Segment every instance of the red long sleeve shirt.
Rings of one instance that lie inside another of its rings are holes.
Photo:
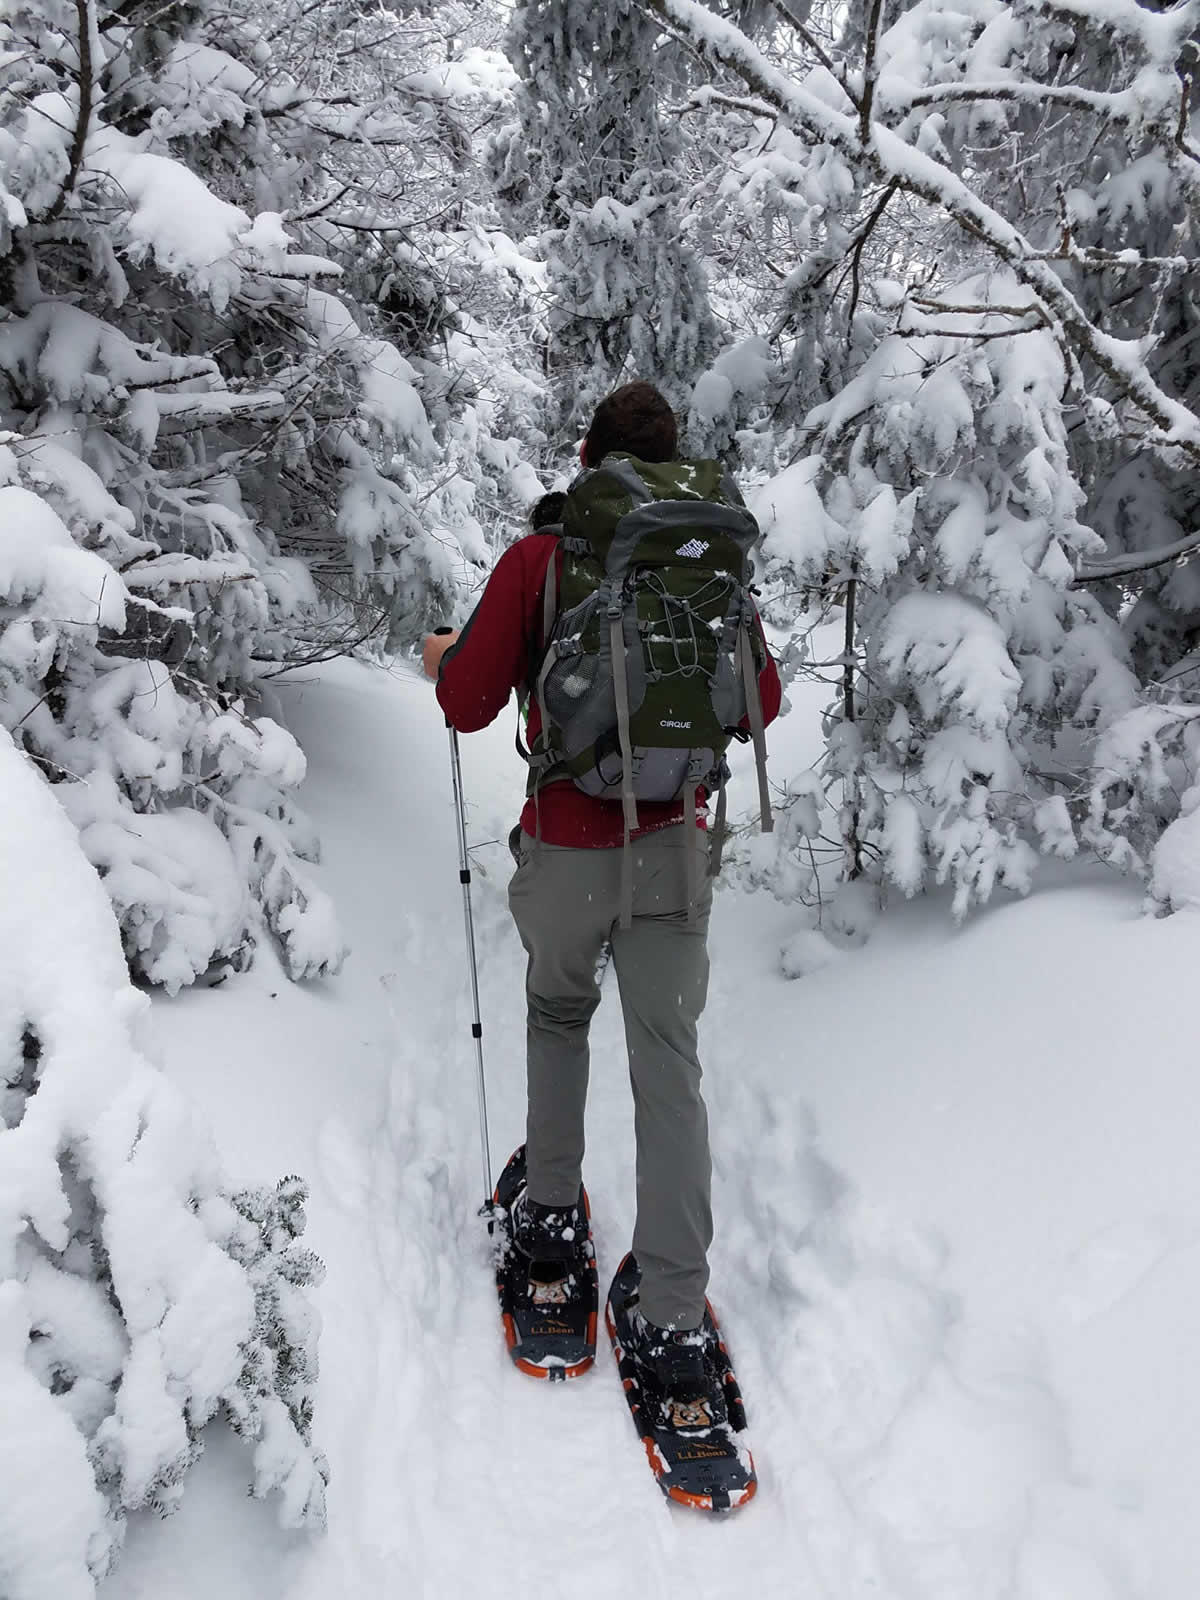
[[[520,539],[498,560],[477,606],[456,643],[442,656],[436,696],[450,723],[461,733],[475,732],[492,722],[505,708],[513,691],[524,687],[541,648],[543,594],[550,560],[556,558],[561,572],[562,552],[556,535],[535,532]],[[621,803],[589,796],[568,779],[549,783],[540,792],[537,804],[528,799],[521,815],[522,829],[552,844],[579,847],[615,847],[624,841]],[[638,802],[639,835],[683,821],[682,799],[663,803]],[[782,697],[778,671],[769,652],[758,681],[765,723],[777,717]],[[531,743],[540,731],[540,712],[535,700],[531,706],[528,733]]]

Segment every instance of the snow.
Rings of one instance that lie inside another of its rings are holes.
[[[173,47],[164,66],[164,82],[170,88],[176,89],[183,100],[190,101],[195,91],[220,89],[228,91],[231,104],[242,101],[255,84],[256,78],[251,69],[225,52],[189,39]]]
[[[505,56],[498,51],[469,47],[456,58],[420,72],[406,74],[399,86],[404,92],[434,100],[480,101],[488,105],[500,104],[510,97],[518,81],[515,70]]]
[[[773,567],[790,568],[800,577],[815,581],[819,578],[831,545],[837,541],[840,530],[823,505],[817,481],[822,463],[818,457],[809,457],[788,466],[750,497],[748,503],[762,530],[760,558],[770,576]]]
[[[6,1489],[5,1515],[0,1523],[0,1591],[11,1600],[39,1600],[52,1594],[56,1600],[90,1600],[94,1590],[87,1571],[93,1542],[100,1543],[103,1506],[69,1417],[46,1404],[46,1390],[24,1363],[31,1325],[19,1284],[0,1281],[0,1392],[4,1397],[4,1428],[0,1432],[0,1482]],[[46,1485],[53,1484],[55,1495],[46,1497]]]
[[[127,592],[119,576],[102,558],[78,547],[60,518],[46,502],[29,490],[14,485],[0,486],[0,598],[9,606],[28,602],[25,614],[32,621],[48,621],[123,629]]]
[[[220,1161],[203,1125],[146,1054],[149,1002],[130,983],[109,898],[49,785],[0,729],[0,788],[6,825],[0,835],[0,1057],[5,1069],[0,1105],[0,1489],[0,1592],[9,1600],[86,1600],[116,1554],[127,1513],[148,1505],[165,1512],[178,1504],[184,1473],[203,1447],[195,1434],[222,1407],[256,1445],[254,1493],[283,1488],[283,1515],[296,1525],[321,1521],[323,1482],[319,1466],[278,1396],[300,1400],[306,1379],[305,1346],[316,1325],[300,1305],[266,1315],[281,1258],[247,1238],[246,1212],[222,1191]],[[294,1258],[284,1263],[297,1286],[308,1281]]]
[[[1134,0],[1055,0],[1056,8],[1062,13],[1075,15],[1092,24],[1101,24],[1138,42],[1152,62],[1171,68],[1177,58],[1181,44],[1195,27],[1200,16],[1200,4],[1195,0],[1184,0],[1162,15],[1149,11]]]
[[[107,385],[137,387],[209,375],[216,377],[215,363],[204,357],[175,357],[134,342],[119,330],[70,302],[47,299],[36,304],[25,316],[14,317],[0,325],[0,366],[21,375],[29,383],[42,379],[51,396],[59,402],[82,400],[93,402],[106,395]],[[96,379],[101,376],[108,382],[102,390]]]
[[[855,885],[814,940],[808,911],[730,886],[717,895],[703,1052],[714,1135],[716,1236],[711,1294],[746,1390],[761,1491],[751,1508],[716,1526],[664,1505],[634,1440],[606,1348],[591,1376],[558,1389],[522,1380],[503,1353],[483,1232],[473,1068],[445,734],[428,685],[402,664],[387,672],[339,662],[281,692],[309,759],[308,800],[324,836],[326,871],[356,950],[340,978],[288,987],[268,951],[249,974],[155,1004],[157,1037],[176,1083],[205,1107],[235,1173],[297,1169],[312,1178],[309,1237],[329,1265],[315,1434],[330,1458],[329,1533],[321,1542],[282,1534],[241,1497],[218,1439],[171,1523],[135,1522],[105,1600],[374,1600],[397,1594],[524,1596],[551,1569],[574,1600],[627,1590],[710,1596],[743,1592],[748,1571],[763,1595],[826,1594],[863,1600],[1191,1600],[1200,1542],[1189,1499],[1200,1468],[1200,1385],[1190,1353],[1200,1335],[1194,1259],[1200,1219],[1190,1035],[1162,1027],[1162,996],[1191,992],[1200,938],[1195,918],[1144,919],[1129,885],[1079,870],[1025,901],[996,903],[955,933],[940,894],[897,907],[875,928],[870,892]],[[521,796],[507,719],[463,744],[495,1170],[520,1136],[523,1109],[521,955],[503,897],[511,863],[503,840]],[[633,1221],[631,1109],[615,995],[608,984],[594,1036],[587,1173],[602,1274],[615,1266]],[[794,771],[818,753],[814,696],[793,685],[797,710],[771,733],[777,768]],[[738,767],[732,807],[752,806],[753,770]],[[779,959],[788,950],[809,975],[789,983]]]
[[[71,795],[70,813],[80,830],[80,841],[90,861],[100,870],[126,934],[127,945],[138,951],[145,977],[173,993],[205,972],[216,954],[237,950],[249,915],[249,892],[225,837],[209,819],[185,806],[152,814],[137,814],[122,805],[111,778],[98,773]]]
[[[137,519],[110,494],[99,475],[82,459],[77,417],[69,411],[47,408],[42,425],[50,437],[13,441],[13,455],[21,462],[26,478],[40,489],[57,490],[63,501],[82,521],[99,525],[103,535],[130,536]]]
[[[792,979],[806,977],[813,973],[819,972],[841,957],[842,952],[835,946],[816,928],[801,930],[786,941],[780,952],[780,969],[785,976]]]
[[[348,307],[332,294],[314,289],[309,292],[305,308],[309,324],[321,347],[340,353],[357,366],[363,386],[363,412],[378,428],[388,443],[407,445],[429,458],[435,453],[435,443],[418,389],[416,369],[392,344],[364,336]],[[378,490],[366,485],[361,491],[371,499]],[[362,517],[363,528],[375,529],[369,517]],[[348,537],[355,537],[353,530],[347,526]]]
[[[774,365],[774,358],[766,340],[755,337],[743,340],[722,352],[708,372],[701,375],[696,384],[692,399],[692,410],[703,419],[711,422],[728,411],[735,397],[744,400],[757,400],[764,390]]]
[[[106,126],[88,137],[84,159],[89,170],[105,174],[129,209],[123,224],[129,255],[136,261],[151,252],[162,269],[191,277],[199,286],[212,292],[220,310],[239,279],[229,260],[240,236],[249,231],[252,221],[243,210],[216,197],[201,178],[177,161],[139,147],[138,141]]]
[[[1200,810],[1194,809],[1170,823],[1159,839],[1152,856],[1152,874],[1149,887],[1150,896],[1163,910],[1200,909]]]
[[[1020,689],[1020,679],[1008,656],[1002,629],[979,605],[949,592],[908,594],[897,601],[886,617],[878,657],[895,680],[908,679],[930,719],[952,704],[965,721],[982,730],[1006,726],[1015,708]]]
[[[69,170],[69,151],[76,117],[77,95],[74,100],[56,91],[34,95],[29,102],[28,114],[13,132],[6,128],[0,132],[0,170],[4,175],[5,187],[12,190],[6,209],[16,206],[23,213],[38,214],[53,202]]]

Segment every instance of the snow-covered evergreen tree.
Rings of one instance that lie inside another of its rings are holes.
[[[1085,839],[1107,859],[1155,875],[1154,903],[1173,903],[1155,866],[1154,841],[1164,825],[1190,813],[1187,795],[1197,776],[1189,733],[1200,592],[1192,551],[1197,508],[1194,461],[1168,440],[1173,403],[1193,418],[1200,407],[1195,356],[1195,309],[1187,287],[1196,259],[1195,224],[1200,178],[1189,85],[1197,46],[1196,21],[1187,8],[1043,8],[1021,5],[959,14],[957,33],[932,25],[932,8],[919,4],[903,13],[903,25],[880,35],[881,95],[889,94],[889,72],[904,79],[912,124],[934,107],[939,154],[1008,217],[1050,261],[1094,326],[1125,346],[1116,363],[1089,339],[1066,346],[1078,365],[1064,393],[1073,467],[1087,494],[1085,517],[1107,546],[1082,565],[1080,581],[1120,622],[1146,702],[1105,732],[1096,749]],[[1129,354],[1160,392],[1156,429],[1130,395],[1125,379]]]
[[[353,304],[357,320],[400,350],[413,370],[439,454],[432,469],[416,460],[419,519],[464,576],[455,546],[475,569],[523,523],[529,501],[541,491],[527,459],[541,449],[547,410],[541,387],[529,378],[538,365],[543,321],[544,267],[523,255],[500,227],[478,147],[479,131],[510,112],[515,75],[499,48],[503,24],[486,8],[424,0],[402,9],[317,6],[293,0],[270,16],[273,60],[287,94],[272,122],[273,136],[297,153],[307,188],[269,197],[342,271],[338,295]],[[309,151],[321,148],[320,172],[314,172]],[[440,585],[431,596],[436,608],[448,599]]]
[[[492,156],[497,191],[521,230],[536,235],[548,269],[549,310],[544,368],[560,399],[563,431],[579,430],[604,392],[632,376],[649,376],[683,410],[693,381],[717,351],[702,264],[685,231],[685,212],[679,191],[680,134],[659,103],[674,76],[665,66],[660,31],[631,0],[603,0],[590,6],[564,6],[549,0],[521,0],[514,12],[508,50],[521,80],[517,121],[495,140]]]
[[[811,587],[848,599],[840,704],[831,724],[831,763],[853,780],[843,820],[852,872],[862,871],[863,826],[883,829],[875,843],[896,882],[915,887],[929,862],[955,879],[960,910],[995,879],[1025,882],[1029,841],[1068,851],[1081,835],[1114,859],[1147,860],[1146,851],[1110,848],[1138,808],[1125,805],[1125,774],[1109,786],[1104,753],[1138,745],[1108,726],[1123,706],[1135,714],[1136,677],[1162,676],[1188,648],[1190,575],[1170,564],[1192,550],[1186,496],[1200,458],[1200,422],[1190,379],[1187,295],[1197,165],[1189,93],[1195,19],[1188,5],[1155,12],[1126,0],[1104,7],[989,4],[947,10],[935,0],[776,10],[776,24],[756,36],[696,0],[651,0],[653,11],[728,75],[692,94],[694,110],[759,120],[768,150],[779,126],[844,168],[846,224],[820,216],[816,239],[787,274],[789,295],[831,279],[822,252],[841,242],[845,258],[820,321],[844,325],[844,355],[816,333],[805,388],[817,402],[795,429],[790,469],[768,491],[773,605]],[[961,793],[934,794],[923,751],[972,744]],[[1146,559],[1178,601],[1176,642],[1157,594],[1139,599]],[[970,672],[967,668],[965,597],[986,616]],[[1169,819],[1173,791],[1148,770],[1144,791],[1159,793],[1153,828]],[[1090,742],[1103,729],[1091,805],[1084,801]],[[1177,753],[1187,715],[1158,719]],[[800,544],[779,536],[805,518]],[[979,292],[976,312],[961,286],[974,279]],[[956,451],[971,442],[974,476]],[[868,713],[892,701],[896,717]],[[1130,539],[1153,548],[1125,554]],[[942,412],[928,399],[946,388]]]
[[[0,728],[0,883],[0,1293],[0,1592],[9,1600],[87,1600],[116,1559],[128,1513],[147,1506],[166,1514],[177,1506],[208,1421],[222,1415],[253,1447],[253,1493],[280,1492],[280,1519],[291,1527],[323,1522],[326,1468],[310,1437],[318,1321],[304,1289],[320,1277],[320,1263],[295,1242],[303,1228],[303,1187],[293,1179],[265,1192],[232,1193],[210,1140],[178,1093],[147,1059],[140,1039],[149,1001],[130,986],[108,899],[52,789]],[[58,547],[70,565],[87,559],[66,540]]]
[[[1200,38],[1189,7],[992,5],[960,8],[951,15],[927,0],[886,11],[878,40],[878,100],[899,133],[934,154],[1018,229],[1056,272],[1094,324],[1127,345],[1166,398],[1197,410],[1196,313],[1188,286],[1196,261],[1195,218],[1200,195],[1200,146],[1193,131],[1190,82]],[[1193,572],[1170,561],[1138,570],[1134,564],[1178,543],[1195,520],[1194,468],[1163,449],[1097,349],[1072,343],[1082,380],[1067,396],[1073,463],[1088,492],[1088,520],[1106,540],[1106,557],[1090,565],[1097,582],[1110,567],[1116,579],[1132,577],[1138,604],[1128,608],[1129,586],[1116,581],[1103,596],[1113,613],[1126,612],[1125,625],[1139,676],[1154,681],[1194,647],[1199,602]],[[978,242],[943,227],[938,243],[957,260],[978,258]],[[849,35],[863,37],[865,4],[852,14]]]
[[[265,683],[275,671],[369,641],[401,646],[452,609],[469,564],[485,559],[482,529],[465,504],[421,398],[422,376],[398,348],[366,326],[340,291],[344,274],[313,231],[331,203],[323,153],[353,137],[405,136],[380,108],[312,107],[306,89],[277,64],[273,34],[260,20],[202,4],[167,8],[28,0],[0,19],[0,532],[0,705],[5,723],[56,784],[112,894],[134,970],[173,989],[218,960],[243,964],[263,921],[279,939],[294,977],[331,969],[342,954],[332,910],[309,868],[317,843],[293,800],[305,759],[270,710]]]
[[[1100,547],[1098,537],[1078,521],[1082,495],[1070,472],[1060,399],[1066,373],[1056,341],[1024,310],[1031,300],[1008,272],[977,276],[940,295],[941,310],[925,314],[914,306],[836,399],[812,415],[822,427],[821,511],[813,518],[780,500],[766,543],[766,555],[816,584],[833,568],[846,591],[844,692],[829,754],[830,770],[846,783],[842,819],[852,876],[877,863],[879,874],[911,895],[931,877],[952,883],[958,915],[1000,883],[1026,889],[1037,848],[1071,856],[1078,845],[1068,802],[1079,784],[1079,739],[1130,707],[1136,690],[1117,626],[1087,592],[1070,587],[1077,561]]]

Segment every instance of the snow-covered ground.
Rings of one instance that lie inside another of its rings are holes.
[[[521,1378],[504,1355],[478,1207],[482,1186],[445,730],[428,686],[410,672],[340,663],[284,690],[286,711],[310,759],[304,800],[322,831],[325,870],[354,951],[340,978],[290,986],[265,951],[250,975],[157,1004],[158,1045],[169,1074],[205,1109],[234,1178],[259,1181],[296,1170],[312,1182],[308,1241],[327,1261],[318,1434],[332,1465],[329,1532],[321,1540],[278,1532],[269,1507],[246,1500],[244,1447],[215,1438],[172,1522],[137,1521],[105,1600],[314,1600],[559,1594],[569,1599],[740,1594],[860,1600],[1193,1600],[1200,1531],[1189,1500],[1200,1475],[1200,1187],[1189,1005],[1200,948],[1196,917],[1144,921],[1128,884],[1081,871],[1019,903],[1000,900],[955,933],[940,901],[899,907],[867,946],[794,983],[780,975],[778,950],[802,919],[764,896],[722,891],[714,914],[712,995],[702,1034],[716,1163],[713,1295],[746,1392],[761,1489],[753,1505],[723,1522],[667,1507],[644,1466],[606,1349],[583,1381],[555,1388]],[[478,868],[476,900],[494,1167],[522,1136],[522,956],[503,899],[521,777],[505,719],[462,745]],[[614,993],[596,1019],[586,1172],[603,1281],[627,1246],[632,1220],[632,1116]],[[802,697],[771,743],[784,773],[817,741],[813,705]]]

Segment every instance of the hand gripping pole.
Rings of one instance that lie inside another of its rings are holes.
[[[448,721],[451,767],[456,813],[459,853],[459,875],[463,896],[464,920],[472,1000],[472,1034],[475,1044],[477,1068],[477,1087],[483,1175],[485,1185],[484,1212],[490,1213],[493,1195],[487,1116],[478,977],[470,887],[471,875],[467,843],[466,820],[457,732]]]

